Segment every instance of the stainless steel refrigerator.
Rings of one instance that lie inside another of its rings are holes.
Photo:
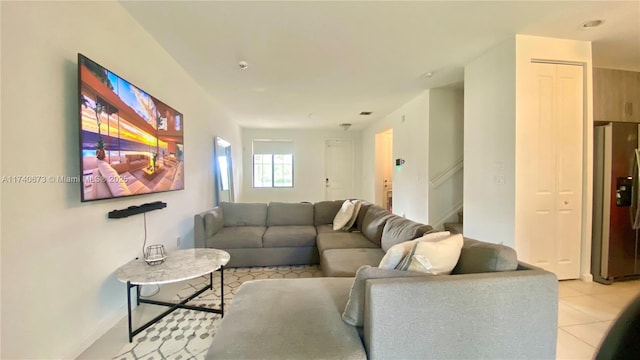
[[[639,241],[640,216],[638,210],[638,199],[640,192],[638,169],[639,159],[638,142],[640,129],[637,123],[613,122],[596,126],[594,130],[594,180],[592,252],[592,274],[595,281],[606,284],[619,280],[640,276]]]

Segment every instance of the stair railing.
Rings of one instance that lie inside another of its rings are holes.
[[[459,159],[453,164],[448,168],[442,171],[437,175],[432,178],[429,182],[431,189],[434,189],[440,186],[457,173],[463,169],[464,162],[463,158]]]
[[[450,166],[442,171],[432,178],[429,182],[430,188],[430,192],[436,189],[454,177],[458,173],[463,170],[464,166],[464,159],[460,158],[454,163]],[[463,201],[462,200],[452,205],[454,206],[436,221],[430,223],[436,229],[442,229],[444,223],[462,209],[463,205]]]

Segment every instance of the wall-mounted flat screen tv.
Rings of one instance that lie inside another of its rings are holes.
[[[184,123],[182,114],[114,73],[79,53],[78,55],[80,143],[82,187],[81,198],[83,202],[184,189]]]

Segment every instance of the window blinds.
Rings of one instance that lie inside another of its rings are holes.
[[[293,141],[289,140],[253,140],[253,155],[262,154],[293,154]]]

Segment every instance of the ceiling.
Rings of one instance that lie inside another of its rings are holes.
[[[263,128],[318,128],[339,129],[339,123],[353,123],[352,129],[361,129],[370,122],[386,116],[425,89],[462,83],[464,66],[488,49],[516,34],[522,34],[593,41],[593,66],[640,71],[640,1],[516,1],[504,2],[482,1],[356,2],[302,1],[298,2],[122,1],[122,5],[201,86],[224,105],[229,113],[242,127]],[[580,26],[585,20],[604,19],[604,25],[586,31]],[[372,116],[360,116],[360,111],[372,111]],[[248,66],[242,71],[239,61],[246,61]]]

